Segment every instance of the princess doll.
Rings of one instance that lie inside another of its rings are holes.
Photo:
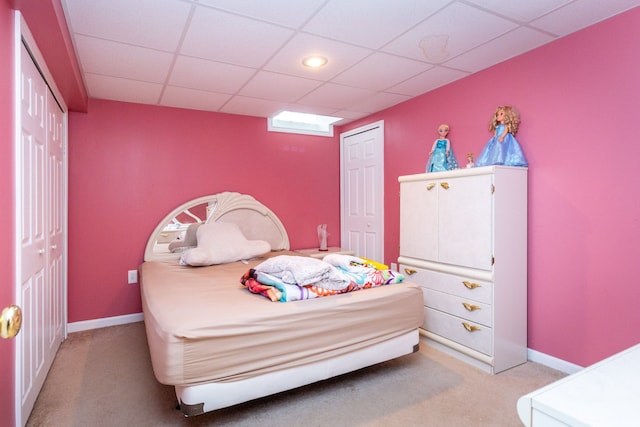
[[[438,129],[439,138],[433,143],[432,148],[429,154],[429,159],[426,168],[426,172],[434,172],[450,170],[458,168],[458,163],[453,152],[450,142],[447,138],[450,129],[447,124],[441,124]]]
[[[478,157],[475,166],[497,165],[518,166],[527,167],[528,163],[524,154],[518,142],[515,137],[520,123],[520,119],[519,114],[516,109],[511,106],[500,106],[496,109],[489,126],[489,130],[494,132],[494,136],[489,140]]]

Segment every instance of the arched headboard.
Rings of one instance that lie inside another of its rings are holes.
[[[279,218],[271,210],[251,196],[235,192],[224,192],[202,197],[186,202],[167,214],[156,227],[149,238],[145,249],[144,261],[153,261],[178,259],[181,254],[169,252],[168,244],[191,224],[199,222],[203,223],[218,222],[231,222],[237,224],[247,239],[252,240],[264,240],[270,243],[272,250],[286,250],[290,248],[287,232]]]

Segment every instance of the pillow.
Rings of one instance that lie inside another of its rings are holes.
[[[181,264],[196,266],[202,266],[226,263],[249,259],[265,253],[270,252],[271,248],[268,242],[260,240],[247,240],[237,225],[233,223],[215,222],[214,223],[204,224],[197,229],[197,247],[184,252],[181,257]]]
[[[197,245],[197,238],[196,234],[197,230],[203,223],[195,223],[188,226],[184,238],[174,240],[169,244],[168,248],[170,252],[179,252],[184,250],[188,248],[195,248]]]

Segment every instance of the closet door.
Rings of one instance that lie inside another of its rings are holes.
[[[23,325],[16,342],[16,400],[19,404],[19,411],[16,415],[17,423],[25,425],[64,335],[64,301],[65,255],[64,196],[65,180],[64,141],[65,117],[26,48],[22,43],[20,49],[19,98],[21,110],[17,119],[19,131],[16,199],[18,240],[19,252],[16,259],[18,305],[22,307]]]

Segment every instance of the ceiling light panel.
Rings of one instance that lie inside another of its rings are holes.
[[[417,24],[447,4],[451,0],[402,0],[398,1],[380,0],[331,0],[304,26],[303,30],[311,33],[349,42],[361,46],[376,49],[385,44],[390,40],[402,34],[407,28]]]
[[[191,4],[177,0],[137,0],[133,2],[129,0],[90,1],[82,0],[65,0],[66,8],[72,22],[71,28],[73,32],[165,51],[174,51],[178,45],[191,10]]]
[[[350,67],[373,52],[370,50],[342,43],[303,33],[299,33],[288,42],[264,67],[267,70],[286,74],[315,79],[329,79]],[[329,61],[325,66],[318,69],[311,69],[302,65],[301,59],[313,55],[318,55],[327,57]]]
[[[221,62],[252,67],[260,67],[291,37],[293,31],[282,27],[207,8],[199,7],[194,14],[191,24],[185,37],[180,53]],[[256,33],[260,35],[259,39],[255,38]]]
[[[383,48],[384,51],[420,60],[427,61],[429,57],[425,55],[424,46],[420,46],[420,42],[431,36],[446,36],[445,46],[435,46],[439,50],[435,52],[440,59],[434,62],[438,63],[454,57],[479,45],[503,34],[515,28],[518,24],[463,4],[453,3],[442,11],[435,17],[426,20]],[[441,54],[442,50],[446,53],[444,58]]]
[[[302,1],[298,0],[294,1],[288,0],[271,0],[267,1],[263,0],[199,0],[199,4],[205,5],[244,15],[253,17],[257,19],[274,23],[292,28],[298,28],[312,16],[312,14],[327,0],[306,0]]]

